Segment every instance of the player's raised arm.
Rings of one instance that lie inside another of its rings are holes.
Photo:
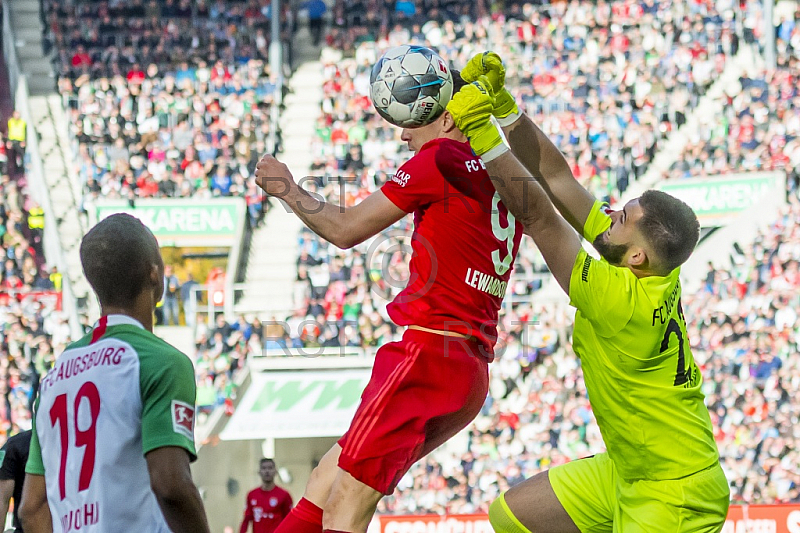
[[[540,250],[551,271],[564,290],[569,294],[569,285],[573,267],[581,247],[579,237],[566,221],[557,212],[542,187],[508,148],[504,145],[499,131],[491,121],[493,101],[482,79],[463,88],[451,101],[448,108],[458,127],[468,138],[475,153],[481,157],[504,204],[523,225],[525,233],[531,236]]]
[[[270,155],[265,155],[257,165],[255,173],[257,185],[268,194],[283,200],[310,229],[339,248],[346,249],[356,245],[375,235],[404,217],[406,213],[399,208],[379,190],[354,207],[343,207],[327,203],[305,191],[296,184],[287,166]]]
[[[520,162],[539,182],[560,212],[579,233],[583,235],[583,227],[595,202],[593,195],[576,181],[568,164],[560,151],[530,118],[521,113],[513,97],[505,87],[505,69],[499,56],[492,52],[484,52],[473,57],[462,72],[464,80],[470,82],[476,81],[482,75],[486,77],[487,88],[494,99],[493,113],[504,132],[514,154]]]
[[[508,126],[502,128],[514,154],[520,161],[537,179],[560,212],[579,233],[583,234],[584,225],[596,199],[575,178],[564,156],[552,142],[528,116],[522,114],[517,121]]]

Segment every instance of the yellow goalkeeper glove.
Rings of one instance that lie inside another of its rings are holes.
[[[486,162],[493,160],[509,150],[504,143],[500,132],[491,119],[494,102],[487,88],[488,80],[482,75],[479,79],[462,88],[451,100],[446,109],[452,116],[456,125],[462,133],[466,135],[474,152]]]
[[[476,81],[481,76],[486,76],[488,83],[488,89],[494,99],[493,113],[501,127],[509,126],[518,120],[521,114],[513,96],[505,87],[505,68],[499,55],[493,52],[484,52],[474,56],[468,63],[461,73],[462,78],[469,83]]]

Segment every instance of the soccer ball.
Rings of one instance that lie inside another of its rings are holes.
[[[403,45],[389,49],[373,67],[370,78],[370,97],[377,112],[390,123],[403,128],[417,128],[431,123],[441,115],[452,97],[453,89],[453,80],[451,72],[443,59],[430,49],[420,46]]]

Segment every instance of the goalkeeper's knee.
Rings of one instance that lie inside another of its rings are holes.
[[[531,533],[514,515],[508,506],[505,500],[505,494],[503,494],[490,505],[489,512],[489,518],[491,525],[496,533]]]

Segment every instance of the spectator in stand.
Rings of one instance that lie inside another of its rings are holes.
[[[50,278],[50,276],[44,266],[42,266],[39,271],[39,275],[34,282],[32,286],[35,289],[43,291],[47,291],[54,290],[54,285]]]
[[[200,285],[195,281],[191,272],[187,273],[187,279],[180,287],[179,295],[180,299],[183,303],[186,325],[193,329],[195,329],[198,306],[198,300],[199,296],[195,289]]]
[[[50,273],[49,278],[53,284],[55,291],[61,291],[62,283],[63,276],[58,270],[57,266],[53,266]]]
[[[320,45],[325,23],[324,17],[327,10],[327,6],[323,0],[310,0],[301,5],[302,7],[308,11],[309,27],[312,37],[312,42],[315,47]]]
[[[162,310],[164,317],[163,324],[168,326],[175,325],[179,325],[180,282],[177,276],[174,274],[172,265],[166,265],[164,273],[164,283],[163,306]]]
[[[14,110],[7,123],[8,133],[8,142],[7,146],[9,159],[13,163],[14,175],[21,174],[24,170],[24,156],[26,147],[27,131],[27,123],[22,119],[19,110]]]

